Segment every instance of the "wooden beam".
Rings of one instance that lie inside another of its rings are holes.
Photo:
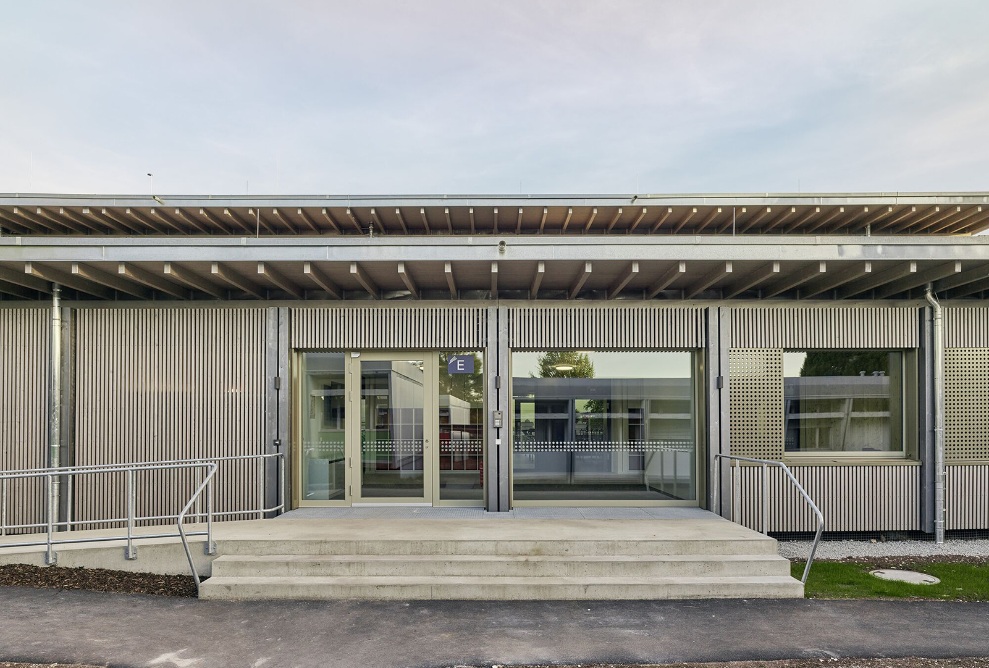
[[[773,277],[779,274],[780,270],[780,262],[774,261],[761,267],[754,271],[737,284],[731,287],[729,291],[725,293],[724,298],[731,299],[763,283]]]
[[[811,299],[872,273],[872,261],[853,262],[850,266],[826,275],[824,279],[812,284],[805,290],[801,290],[800,299]]]
[[[334,299],[343,299],[343,291],[321,270],[317,266],[310,262],[306,261],[303,266],[303,274],[307,276],[318,286],[330,295]]]
[[[662,274],[649,290],[646,293],[646,298],[651,299],[655,298],[661,292],[666,289],[686,272],[686,262],[680,261]]]
[[[380,299],[381,292],[377,285],[369,278],[363,268],[356,262],[350,263],[350,273],[354,278],[369,294],[374,299]]]
[[[279,288],[293,297],[300,300],[305,298],[304,290],[298,287],[294,282],[265,262],[259,261],[257,264],[257,270],[258,274],[267,278],[270,283]]]
[[[634,261],[629,264],[616,281],[608,290],[607,299],[615,299],[628,284],[639,272],[639,261]]]
[[[592,262],[585,262],[583,269],[578,276],[568,295],[568,299],[574,299],[579,293],[592,273]]]
[[[444,272],[449,291],[452,299],[458,299],[458,293],[452,269],[452,265],[449,261],[444,264]]]
[[[152,298],[152,291],[142,285],[133,283],[114,274],[110,274],[79,263],[71,263],[71,274],[95,283],[138,298],[148,300]]]
[[[117,267],[117,273],[131,280],[179,299],[188,299],[190,295],[188,290],[184,289],[165,279],[160,276],[153,274],[131,264],[120,262]]]
[[[53,283],[57,284],[104,299],[111,300],[116,296],[113,290],[104,286],[54,268],[39,265],[28,261],[24,266],[25,274]]]
[[[397,271],[401,279],[412,296],[416,299],[420,299],[420,293],[416,285],[414,280],[407,269],[404,262],[399,262]]]
[[[193,290],[207,294],[218,299],[222,299],[226,298],[225,291],[209,281],[181,266],[170,262],[165,262],[163,268],[163,274],[172,278],[184,284]]]
[[[537,263],[537,268],[530,286],[529,297],[531,299],[536,299],[543,279],[545,275],[545,263],[541,261]]]
[[[210,273],[235,288],[259,299],[266,299],[267,295],[259,287],[248,281],[242,276],[229,269],[218,262],[212,262]]]
[[[827,272],[827,264],[823,261],[819,261],[793,273],[789,273],[780,280],[768,287],[764,296],[766,298],[771,298],[797,287],[816,277]]]
[[[692,299],[716,283],[727,275],[733,273],[733,266],[731,261],[725,261],[723,268],[717,268],[705,275],[695,284],[686,289],[684,295],[686,299]]]

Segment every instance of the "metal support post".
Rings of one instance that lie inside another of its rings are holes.
[[[135,523],[136,507],[135,470],[128,470],[126,478],[127,512],[126,525],[127,523],[127,544],[125,550],[125,558],[129,560],[137,560],[137,550],[133,543]]]

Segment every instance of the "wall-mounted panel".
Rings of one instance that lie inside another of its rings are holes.
[[[704,346],[704,309],[692,307],[666,307],[647,305],[632,306],[565,304],[557,305],[511,307],[507,309],[509,321],[509,347],[518,350],[571,349],[674,349],[697,348]]]
[[[293,349],[308,349],[352,350],[357,349],[483,349],[486,343],[487,329],[487,311],[484,307],[452,306],[434,307],[406,306],[307,308],[291,308],[291,339]]]
[[[794,466],[790,470],[824,514],[826,532],[920,531],[920,467],[909,465],[864,465],[860,466]],[[779,468],[771,467],[769,471],[769,532],[813,532],[816,528],[816,519],[806,503]],[[755,530],[762,529],[762,469],[758,466],[738,466],[732,472],[735,488],[732,504],[736,521]]]
[[[25,309],[0,309],[0,433],[0,470],[19,470],[41,468],[47,465],[48,396],[49,370],[50,310],[37,308]],[[25,524],[43,522],[44,488],[37,480],[19,480],[7,482],[6,510],[8,524]]]
[[[987,502],[987,490],[989,490],[989,464],[984,465],[959,465],[946,467],[946,488],[945,492],[946,508],[946,530],[989,530],[989,502]]]
[[[989,308],[983,307],[945,307],[943,311],[945,342],[945,348],[989,348]]]
[[[770,348],[793,349],[820,348],[877,348],[882,349],[915,348],[919,345],[918,309],[914,307],[833,307],[829,306],[813,307],[780,306],[776,307],[738,307],[730,309],[732,345],[741,348]]]
[[[947,461],[989,461],[989,413],[986,403],[989,392],[989,348],[950,348],[945,351],[945,457]]]
[[[76,462],[80,465],[189,459],[263,453],[265,317],[264,309],[82,309],[77,314],[77,357]],[[140,474],[138,481],[139,515],[175,513],[184,504],[193,488],[195,475],[172,473],[168,474]],[[257,508],[262,486],[256,463],[224,463],[215,482],[216,511]],[[102,519],[109,513],[124,516],[124,481],[119,477],[83,477],[75,484],[76,519]]]
[[[781,350],[757,349],[731,349],[729,353],[730,451],[733,455],[779,460],[783,459],[784,445],[783,355]]]

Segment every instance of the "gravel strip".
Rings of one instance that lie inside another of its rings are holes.
[[[815,558],[829,560],[906,556],[929,557],[956,556],[989,559],[989,540],[949,540],[939,545],[932,541],[907,540],[903,541],[820,541]],[[812,546],[812,541],[780,541],[778,545],[781,556],[790,559],[806,559]]]

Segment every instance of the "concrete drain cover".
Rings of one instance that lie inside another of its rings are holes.
[[[919,572],[893,569],[871,570],[872,575],[881,579],[895,581],[907,582],[913,584],[932,585],[940,583],[939,579],[933,576]]]

